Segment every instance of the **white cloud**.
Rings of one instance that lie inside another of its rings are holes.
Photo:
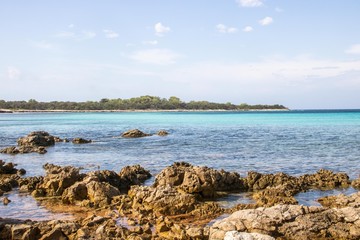
[[[143,41],[143,44],[146,45],[157,45],[158,43],[158,41],[157,40],[154,40],[150,41]]]
[[[236,1],[240,6],[245,7],[258,7],[263,6],[263,2],[260,0],[236,0]]]
[[[237,28],[233,27],[229,27],[223,24],[219,24],[215,26],[217,27],[216,28],[218,32],[223,33],[235,33],[239,30]]]
[[[356,44],[354,45],[353,45],[346,50],[345,52],[349,54],[354,54],[359,55],[360,53],[360,44]]]
[[[138,51],[134,53],[129,57],[132,59],[142,63],[146,63],[160,65],[167,65],[176,63],[176,60],[180,58],[182,56],[181,55],[171,50],[165,49],[150,49],[146,50]]]
[[[74,28],[76,26],[74,24],[70,24],[69,23],[68,28]]]
[[[106,29],[104,29],[103,32],[105,33],[105,37],[111,39],[118,38],[119,36],[119,34],[112,30]]]
[[[19,79],[21,75],[21,71],[17,68],[12,66],[9,66],[7,69],[7,73],[8,79],[13,80]]]
[[[265,26],[270,24],[273,23],[273,18],[269,17],[264,17],[266,18],[262,19],[259,21],[260,25]]]
[[[250,32],[254,30],[253,27],[249,26],[245,26],[247,27],[243,28],[243,31],[246,32]]]
[[[157,36],[162,36],[166,33],[170,31],[171,31],[170,27],[165,26],[160,22],[156,23],[154,26],[155,32]]]

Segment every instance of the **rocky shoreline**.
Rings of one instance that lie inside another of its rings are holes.
[[[45,176],[26,177],[24,169],[17,169],[15,163],[0,161],[0,196],[4,208],[13,203],[6,193],[13,190],[29,194],[49,209],[73,214],[74,220],[35,221],[0,218],[0,239],[196,239],[200,240],[214,239],[360,239],[360,193],[324,197],[317,200],[322,206],[303,206],[298,204],[294,195],[311,190],[326,190],[340,188],[349,188],[360,189],[360,178],[351,180],[346,173],[335,173],[329,170],[321,169],[314,173],[300,176],[292,176],[284,173],[264,174],[250,171],[245,178],[236,172],[218,170],[204,166],[195,166],[185,162],[176,162],[164,169],[154,177],[154,183],[150,186],[142,184],[153,175],[140,165],[126,166],[117,172],[108,170],[99,170],[86,173],[81,173],[79,168],[71,166],[60,166],[48,163],[44,164]],[[31,149],[27,152],[37,152],[40,147],[44,150],[60,141],[71,141],[53,136],[46,132],[38,131],[18,139],[17,153],[24,153],[20,149]],[[247,193],[253,198],[253,203],[243,203],[227,208],[221,205],[218,199],[232,193]],[[152,135],[136,129],[120,134],[123,138],[146,137]],[[74,138],[72,142],[76,144],[91,143],[90,139]],[[155,134],[166,137],[168,132],[161,130]]]
[[[107,170],[100,170],[82,174],[79,169],[71,166],[59,166],[51,164],[45,164],[46,175],[38,177],[22,177],[25,171],[16,169],[14,164],[0,161],[0,196],[16,187],[21,192],[29,192],[36,200],[47,203],[48,208],[62,208],[69,213],[74,212],[75,220],[29,221],[10,219],[0,219],[0,239],[7,239],[360,239],[360,192],[347,196],[342,195],[325,197],[318,200],[322,207],[310,207],[297,205],[294,195],[300,191],[306,191],[310,189],[329,189],[352,186],[358,188],[360,179],[350,181],[346,173],[336,173],[326,170],[320,170],[313,174],[308,174],[297,177],[290,176],[283,173],[265,174],[250,172],[247,177],[242,177],[237,173],[200,166],[196,166],[183,162],[176,163],[162,170],[156,177],[153,186],[143,186],[142,183],[151,176],[150,172],[138,165],[124,167],[119,173]],[[255,202],[250,204],[239,204],[231,208],[221,207],[216,199],[232,192],[251,192]],[[224,214],[232,214],[210,226],[209,222]]]

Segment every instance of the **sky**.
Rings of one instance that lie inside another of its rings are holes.
[[[108,0],[104,1],[74,0],[2,0],[0,4],[0,99],[6,100],[71,101],[99,100],[103,98],[127,98],[149,95],[165,98],[176,96],[185,101],[196,100],[256,104],[282,104],[292,109],[303,109],[360,108],[360,1],[356,0],[199,0]]]

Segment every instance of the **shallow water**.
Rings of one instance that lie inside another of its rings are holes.
[[[32,131],[43,130],[63,138],[81,137],[94,140],[92,144],[75,145],[71,143],[58,143],[53,147],[48,148],[48,153],[44,155],[36,154],[10,155],[0,154],[0,159],[17,163],[19,168],[27,169],[27,176],[44,175],[42,165],[48,162],[61,165],[72,165],[83,168],[84,172],[100,169],[118,170],[127,165],[139,164],[155,174],[176,161],[186,161],[196,165],[205,165],[213,168],[239,172],[244,177],[248,171],[256,171],[264,173],[284,172],[293,175],[300,175],[308,173],[314,173],[321,168],[346,172],[352,178],[357,178],[360,174],[360,111],[290,111],[288,112],[187,112],[125,113],[40,113],[0,114],[0,148],[16,144],[16,139]],[[162,128],[171,134],[165,137],[154,136],[137,139],[125,139],[119,137],[122,132],[136,128],[148,133],[154,133]],[[316,194],[309,193],[310,198]]]

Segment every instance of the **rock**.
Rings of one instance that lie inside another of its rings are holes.
[[[133,130],[129,130],[121,134],[121,137],[128,138],[138,138],[142,137],[151,136],[151,134],[147,134],[137,129],[131,129]]]
[[[224,239],[225,240],[275,240],[275,238],[271,237],[271,236],[258,233],[251,233],[232,231],[228,231],[230,232],[226,232]]]
[[[211,168],[205,167],[193,166],[188,163],[182,162],[175,162],[172,166],[168,167],[163,170],[156,176],[155,180],[154,187],[163,186],[169,185],[187,193],[193,194],[197,194],[201,196],[206,198],[213,197],[217,197],[217,191],[232,191],[244,189],[244,182],[240,179],[240,175],[235,172],[227,172],[223,170],[218,171]]]
[[[120,195],[121,180],[120,176],[113,171],[102,170],[88,173],[83,179],[82,181],[78,182],[66,189],[62,195],[62,201],[67,204],[74,204],[78,202],[83,202],[82,205],[101,207],[110,204],[113,197]]]
[[[352,186],[353,187],[357,189],[360,189],[360,177],[357,179],[353,180],[351,184]]]
[[[321,169],[314,174],[306,174],[302,176],[300,176],[298,180],[300,185],[306,186],[307,189],[315,188],[325,190],[329,189],[333,189],[337,187],[348,187],[350,186],[350,182],[349,177],[346,173],[333,173],[333,171],[322,169]]]
[[[360,208],[360,192],[356,192],[358,193],[354,193],[348,196],[341,194],[333,196],[329,196],[323,197],[317,200],[322,206],[332,208],[338,208],[351,207]]]
[[[156,134],[156,135],[161,136],[167,136],[169,133],[167,131],[163,130],[159,130]]]
[[[16,164],[14,164],[11,162],[4,164],[6,163],[2,160],[0,160],[0,174],[16,174],[23,175],[27,172],[23,169],[17,170],[19,169],[15,168]]]
[[[71,166],[67,166],[63,167],[56,165],[47,163],[43,166],[46,172],[46,175],[36,189],[37,193],[33,193],[37,197],[39,192],[45,193],[46,196],[61,196],[65,189],[69,187],[75,183],[75,182],[80,181],[84,176],[79,173],[79,169]]]
[[[214,223],[210,230],[210,235],[209,239],[223,239],[227,231],[233,231],[253,233],[255,232],[267,235],[281,239],[360,239],[360,209],[352,207],[337,209],[330,209],[319,207],[310,207],[295,205],[278,205],[268,208],[261,208],[236,211],[228,217]]]
[[[93,140],[89,140],[81,138],[74,138],[72,141],[72,143],[77,144],[85,144],[93,142],[91,141]]]
[[[12,201],[6,197],[3,198],[3,204],[5,205],[7,205]]]
[[[155,188],[146,186],[132,186],[128,193],[128,194],[132,201],[132,208],[136,210],[141,213],[142,212],[146,213],[150,211],[157,215],[167,215],[165,216],[182,214],[190,212],[195,208],[196,199],[193,195],[184,193],[179,193],[174,189],[168,186],[159,186]]]
[[[131,166],[127,166],[121,169],[121,170],[119,174],[121,180],[121,184],[120,188],[123,188],[128,189],[133,185],[138,185],[142,184],[145,180],[149,179],[151,176],[150,172],[139,165],[135,165]]]
[[[297,193],[296,189],[297,189],[296,185],[295,187],[289,183],[287,184],[280,185],[273,187],[268,187],[265,189],[261,191],[256,192],[252,195],[258,205],[268,207],[273,206],[277,204],[298,204],[297,200],[292,196]]]
[[[23,154],[37,152],[35,153],[43,154],[47,153],[47,151],[45,147],[27,146],[23,146],[17,147],[11,146],[13,147],[8,147],[0,150],[0,153],[11,154]]]
[[[56,143],[55,142],[54,136],[51,136],[48,132],[42,131],[38,131],[36,132],[32,132],[26,136],[18,139],[17,141],[18,145],[18,146],[31,147],[38,147],[40,146],[45,147],[52,146]]]
[[[68,237],[59,229],[57,228],[43,235],[40,239],[41,240],[68,240]]]
[[[67,138],[63,139],[59,137],[55,137],[54,135],[54,139],[56,143],[59,142],[69,142],[69,140]]]

